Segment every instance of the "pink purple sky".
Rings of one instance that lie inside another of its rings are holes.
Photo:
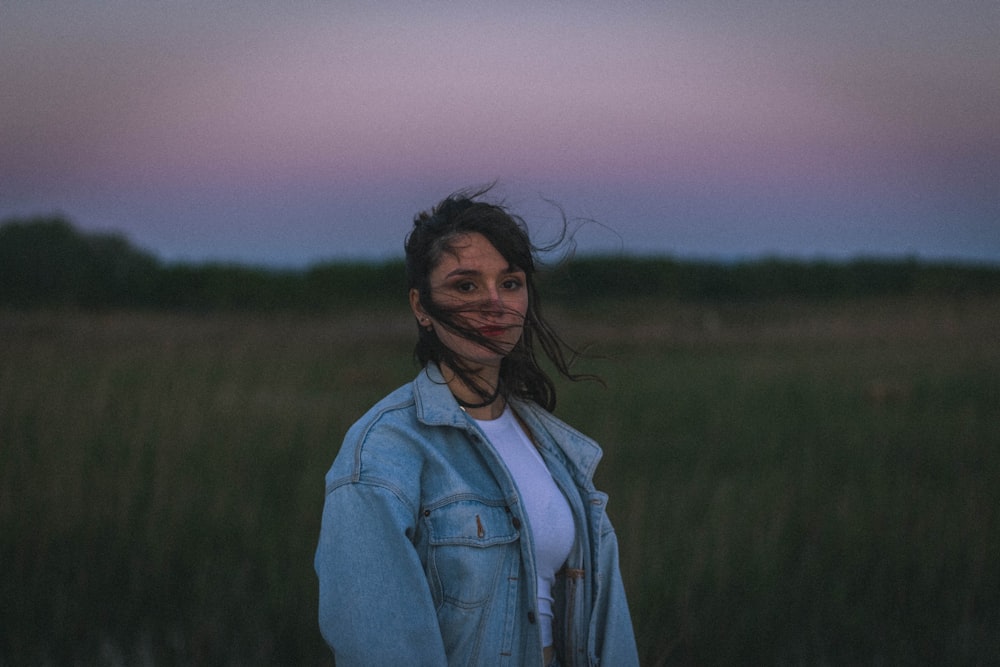
[[[397,257],[414,214],[455,189],[497,180],[497,191],[545,240],[556,230],[553,199],[572,217],[597,219],[576,237],[582,252],[654,253],[703,258],[906,256],[1000,263],[1000,4],[995,0],[797,0],[641,2],[288,2],[7,0],[0,5],[0,220],[59,213],[85,230],[116,231],[164,259],[300,266],[324,259]]]

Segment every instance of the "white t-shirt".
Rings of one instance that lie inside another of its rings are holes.
[[[553,601],[552,590],[556,574],[563,566],[571,551],[575,536],[575,526],[570,506],[553,479],[539,452],[518,421],[512,410],[506,408],[500,417],[494,420],[476,420],[508,468],[520,493],[532,532],[537,572],[538,612],[540,617],[543,646],[552,646]]]

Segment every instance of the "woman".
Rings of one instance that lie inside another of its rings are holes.
[[[551,415],[556,399],[555,386],[536,362],[537,344],[563,376],[571,377],[561,342],[540,316],[534,282],[534,249],[521,221],[500,206],[484,202],[479,193],[449,196],[429,213],[419,213],[405,245],[410,304],[418,326],[417,358],[424,366],[414,381],[390,394],[351,427],[326,479],[326,498],[315,564],[319,579],[320,626],[339,667],[358,665],[538,665],[601,665],[619,667],[639,664],[619,568],[617,541],[605,512],[606,496],[594,488],[592,477],[601,452],[596,444]]]

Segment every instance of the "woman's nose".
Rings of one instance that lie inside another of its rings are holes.
[[[500,291],[496,288],[491,288],[488,292],[486,301],[484,304],[484,308],[491,311],[502,312],[503,310],[503,302]]]

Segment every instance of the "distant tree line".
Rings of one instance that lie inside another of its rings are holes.
[[[556,269],[549,278],[548,292],[560,299],[576,302],[590,298],[623,296],[669,298],[688,301],[725,300],[729,301],[771,299],[789,297],[823,299],[895,295],[940,295],[953,296],[1000,293],[1000,266],[992,266],[923,262],[913,259],[856,259],[842,262],[824,261],[805,261],[771,258],[731,263],[660,258],[632,258],[592,257],[576,260]]]
[[[8,221],[0,226],[0,307],[158,308],[197,310],[326,310],[347,305],[400,302],[406,290],[402,260],[373,263],[323,262],[301,270],[281,270],[230,264],[209,263],[199,264],[165,263],[116,234],[80,232],[63,217]],[[1000,293],[1000,266],[866,259],[841,262],[770,259],[732,263],[614,256],[589,256],[565,261],[542,274],[547,300],[570,305],[601,298],[640,297],[685,300],[745,300],[789,297],[818,298],[928,294],[954,296]]]

